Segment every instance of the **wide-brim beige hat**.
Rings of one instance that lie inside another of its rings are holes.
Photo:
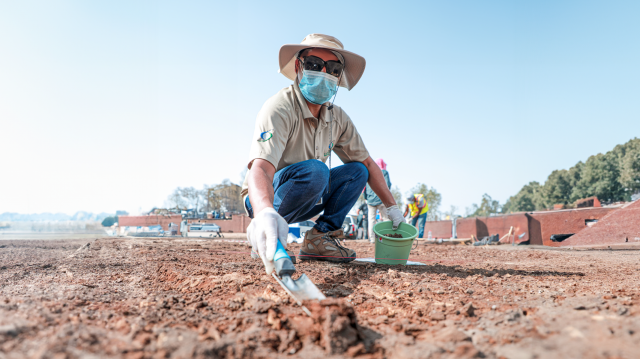
[[[280,68],[279,72],[289,79],[295,81],[296,76],[295,69],[295,55],[301,50],[308,48],[324,48],[340,54],[343,58],[345,67],[340,86],[350,90],[358,83],[364,72],[366,64],[365,59],[361,56],[349,51],[345,50],[343,44],[336,38],[328,35],[318,34],[310,34],[304,38],[301,44],[287,44],[282,46],[279,52],[279,64]]]

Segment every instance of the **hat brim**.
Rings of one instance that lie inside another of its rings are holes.
[[[280,68],[279,72],[289,79],[295,81],[296,74],[295,71],[295,55],[301,50],[308,48],[322,48],[340,53],[343,57],[345,61],[345,67],[342,80],[341,78],[340,86],[351,90],[358,83],[364,72],[366,65],[366,61],[363,57],[352,52],[332,47],[315,45],[311,46],[303,44],[286,44],[281,47],[279,53],[279,64]]]

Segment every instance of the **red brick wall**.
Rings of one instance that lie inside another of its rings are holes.
[[[577,233],[586,228],[585,219],[600,219],[609,213],[619,209],[616,207],[601,207],[599,208],[589,208],[562,210],[558,211],[538,212],[529,213],[529,225],[531,233],[531,244],[542,244],[547,246],[560,247],[562,242],[551,242],[550,237],[554,234],[566,234]]]
[[[248,216],[244,215],[233,215],[231,219],[189,219],[187,223],[212,223],[217,225],[221,227],[221,232],[230,233],[246,233],[246,228],[250,225],[251,220]]]
[[[610,245],[640,244],[640,199],[621,208],[616,211],[610,212],[591,227],[583,228],[580,232],[560,243],[561,246],[587,246]]]
[[[491,217],[485,217],[463,218],[457,220],[457,238],[469,238],[473,235],[478,239],[491,235],[498,234],[500,238],[507,234],[511,226],[514,227],[516,243],[529,240],[530,236],[529,225],[527,216],[522,212],[517,214],[506,215]],[[516,236],[525,233],[521,239]]]
[[[510,227],[514,227],[516,236],[515,241],[517,243],[529,240],[529,225],[527,216],[523,213],[514,214],[491,217],[478,217],[477,219],[479,223],[478,228],[477,237],[480,239],[486,236],[498,234],[500,239],[509,232]],[[521,238],[517,237],[523,233],[525,235]]]
[[[479,239],[491,235],[498,234],[500,238],[507,234],[511,226],[514,226],[516,243],[529,240],[534,245],[560,246],[562,242],[552,242],[550,238],[552,234],[562,234],[577,233],[586,227],[585,219],[600,219],[618,208],[600,207],[542,212],[526,213],[520,213],[491,217],[462,218],[457,220],[457,238],[469,238],[473,235]],[[452,234],[451,221],[436,221],[434,222],[426,222],[424,236],[428,237],[428,231],[432,229],[432,238],[450,238]],[[517,237],[524,233],[522,238]]]
[[[578,208],[597,207],[601,207],[601,204],[597,197],[593,196],[594,197],[584,198],[586,199],[581,199],[575,202],[575,207]]]
[[[528,222],[529,233],[530,245],[543,245],[542,237],[541,226],[539,219],[533,217],[528,212],[526,215]]]
[[[452,237],[452,220],[445,220],[443,221],[429,221],[425,222],[425,226],[424,231],[423,238],[428,238],[428,232],[431,231],[432,233],[432,238],[445,238],[447,239]]]
[[[457,220],[457,238],[471,238],[471,234],[477,237],[477,218],[461,218]]]
[[[178,232],[179,230],[180,223],[182,220],[182,216],[178,214],[174,214],[170,215],[155,215],[133,216],[118,216],[118,223],[119,227],[130,226],[139,226],[146,227],[160,225],[164,231],[168,230],[169,223],[173,223],[177,225]]]

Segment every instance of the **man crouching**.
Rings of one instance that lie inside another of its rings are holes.
[[[310,34],[299,44],[281,46],[279,55],[280,73],[295,82],[266,101],[257,117],[247,173],[242,192],[246,211],[253,220],[246,232],[253,249],[263,260],[268,275],[272,272],[277,240],[287,247],[288,224],[308,220],[322,212],[313,229],[306,232],[299,255],[299,260],[322,260],[336,262],[349,262],[356,258],[355,251],[344,247],[338,239],[343,238],[342,223],[359,196],[367,182],[384,204],[394,229],[403,221],[403,216],[388,188],[380,168],[373,161],[352,121],[342,108],[332,104],[339,86],[350,90],[357,84],[365,69],[365,58],[346,50],[338,39],[328,35]],[[330,158],[332,150],[345,164],[332,169]],[[329,168],[325,163],[329,158]]]

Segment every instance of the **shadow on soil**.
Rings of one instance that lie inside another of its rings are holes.
[[[324,262],[317,262],[311,265],[314,271],[322,271],[325,275],[325,284],[318,284],[319,288],[324,291],[327,296],[340,297],[345,297],[353,293],[354,290],[343,284],[350,283],[353,288],[357,287],[363,280],[368,280],[374,275],[394,271],[398,273],[408,273],[417,275],[428,274],[445,275],[450,277],[465,278],[471,276],[481,275],[487,277],[497,276],[502,277],[506,275],[514,276],[518,275],[525,276],[583,277],[585,273],[577,272],[541,271],[532,271],[512,269],[493,269],[467,268],[457,265],[442,265],[438,263],[424,266],[396,266],[379,264],[363,263],[355,264],[351,263],[339,265],[331,264]],[[389,276],[388,278],[381,280],[395,282],[402,281],[402,278]]]

